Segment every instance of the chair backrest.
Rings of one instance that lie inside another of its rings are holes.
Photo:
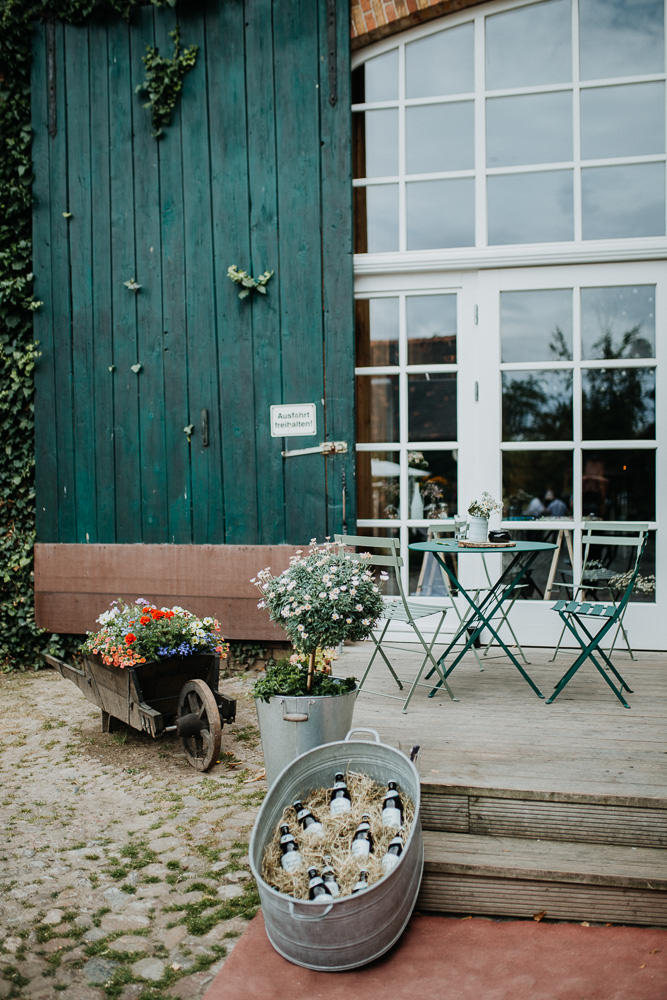
[[[346,547],[345,556],[366,566],[374,566],[383,567],[385,571],[393,573],[399,595],[405,604],[405,597],[401,575],[403,560],[400,554],[400,542],[398,538],[335,534],[334,541]]]
[[[589,562],[591,547],[599,546],[635,548],[635,555],[630,567],[633,571],[638,568],[640,556],[640,550],[643,551],[648,534],[648,524],[644,522],[632,522],[584,520],[582,527],[582,542],[584,549],[582,564],[582,581]]]
[[[619,601],[617,601],[617,614],[620,615],[625,607],[629,600],[639,574],[640,565],[642,556],[648,543],[648,530],[643,533],[643,537],[638,547],[633,570],[631,577]]]

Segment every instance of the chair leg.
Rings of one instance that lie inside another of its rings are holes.
[[[409,623],[419,640],[425,653],[423,660],[410,688],[408,695],[401,711],[405,714],[409,703],[425,669],[427,662],[431,661],[432,667],[431,673],[435,670],[440,680],[444,685],[449,696],[452,701],[457,700],[454,695],[447,681],[443,672],[433,655],[433,649],[444,620],[443,616],[434,634],[430,644],[427,644],[414,620],[410,621]]]
[[[553,663],[560,649],[561,644],[567,627],[563,625],[560,635],[558,639],[557,645],[553,655],[549,661]]]
[[[399,690],[403,690],[403,686],[381,646],[382,641],[390,623],[388,619],[385,624],[379,639],[378,639],[371,633],[371,637],[375,645],[375,649],[370,659],[358,686],[360,691],[370,671],[376,656],[379,653],[397,683]]]

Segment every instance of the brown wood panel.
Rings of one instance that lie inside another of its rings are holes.
[[[667,926],[667,894],[638,889],[617,888],[597,885],[582,885],[458,875],[444,875],[431,873],[426,867],[417,904],[418,909],[425,911],[527,917],[542,913],[549,919],[568,920],[581,920],[655,926]]]
[[[250,582],[259,570],[269,565],[275,573],[287,567],[295,546],[101,544],[36,544],[35,549],[35,612],[37,624],[53,632],[82,633],[94,627],[96,617],[116,598],[134,599],[139,595],[162,606],[180,604],[199,614],[215,615],[221,622],[225,638],[282,642],[286,640],[284,631],[269,621],[266,611],[256,609],[260,594]]]

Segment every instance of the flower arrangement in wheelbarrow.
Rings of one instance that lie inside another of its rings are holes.
[[[255,686],[254,696],[268,700],[272,695],[299,693],[326,694],[334,692],[326,688],[340,682],[329,676],[331,670],[316,670],[318,652],[323,663],[332,658],[321,651],[337,646],[346,639],[357,641],[368,637],[382,614],[383,602],[380,590],[370,569],[359,562],[346,558],[343,546],[329,541],[319,544],[313,538],[306,552],[300,550],[291,558],[289,567],[275,577],[269,567],[260,571],[252,581],[263,594],[257,607],[267,609],[271,620],[283,626],[297,654],[279,665],[281,675],[272,677],[271,670]]]
[[[200,618],[180,606],[158,608],[143,598],[137,598],[132,604],[117,600],[96,619],[101,629],[88,635],[81,648],[82,652],[99,656],[104,664],[121,668],[172,657],[184,657],[203,654],[217,654],[221,659],[226,657],[229,648],[222,638],[219,622],[213,616]]]

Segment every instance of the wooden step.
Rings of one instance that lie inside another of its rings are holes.
[[[660,800],[630,799],[626,796],[600,795],[576,795],[564,793],[509,790],[487,788],[422,784],[422,825],[424,829],[486,836],[536,838],[558,841],[623,845],[646,848],[667,848],[667,798]]]
[[[545,918],[667,926],[667,852],[657,848],[636,848],[612,844],[565,843],[561,841],[424,831],[425,866],[418,908],[431,911],[528,917],[542,914]]]

